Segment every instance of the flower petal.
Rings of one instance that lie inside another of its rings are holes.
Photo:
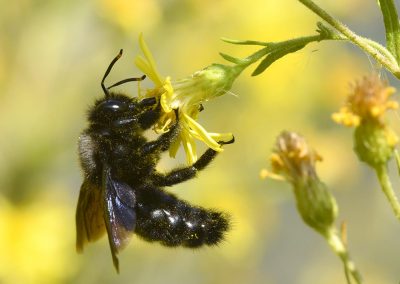
[[[150,78],[154,83],[162,85],[161,84],[161,81],[159,84],[159,80],[158,76],[152,68],[151,66],[144,58],[140,56],[136,56],[134,63],[138,68]]]
[[[180,135],[179,135],[177,139],[172,143],[169,149],[169,156],[173,158],[175,158],[178,150],[179,150],[180,143],[182,142],[182,139]]]
[[[200,136],[201,140],[205,142],[208,146],[216,151],[220,152],[224,151],[223,150],[219,144],[211,137],[203,127],[189,116],[187,114],[183,113],[185,119],[188,125],[194,132]]]
[[[142,32],[139,36],[139,44],[141,49],[155,76],[154,81],[152,77],[152,79],[157,85],[158,86],[162,86],[162,82],[165,80],[160,76],[158,71],[153,57],[147,45],[144,40],[143,34]]]
[[[182,142],[184,149],[186,153],[187,163],[191,165],[197,161],[196,147],[195,140],[188,133],[184,134],[182,131],[181,136]]]
[[[161,95],[160,100],[160,102],[161,106],[164,111],[164,112],[168,113],[172,111],[172,108],[170,106],[167,92],[165,92]]]

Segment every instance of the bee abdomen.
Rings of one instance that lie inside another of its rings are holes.
[[[138,205],[137,214],[136,234],[148,241],[157,241],[167,246],[181,246],[195,248],[204,245],[215,245],[221,242],[224,238],[224,234],[229,228],[229,218],[223,213],[191,205],[183,201],[179,200],[174,196],[161,191],[156,195],[159,199],[155,202],[158,206],[147,207],[144,202]]]

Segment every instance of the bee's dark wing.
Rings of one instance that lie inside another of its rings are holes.
[[[89,242],[93,242],[102,236],[106,232],[105,227],[103,210],[102,201],[102,191],[100,187],[91,182],[87,179],[85,179],[81,187],[77,208],[76,213],[76,229],[77,233],[76,244],[76,248],[78,252],[82,252],[85,244]]]
[[[119,268],[117,255],[119,251],[123,249],[128,243],[134,231],[136,223],[136,214],[135,210],[136,202],[136,197],[132,188],[125,183],[116,180],[112,178],[110,169],[107,165],[103,165],[103,172],[102,182],[103,190],[103,206],[105,226],[107,231],[109,243],[112,254],[114,265],[118,272]]]

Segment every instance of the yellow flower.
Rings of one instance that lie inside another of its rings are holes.
[[[77,265],[73,260],[73,254],[71,248],[73,241],[73,235],[70,230],[72,225],[71,212],[64,203],[57,201],[62,199],[55,199],[49,196],[41,196],[34,202],[22,205],[15,205],[0,195],[0,283],[61,283],[70,278],[75,272]]]
[[[398,109],[398,103],[394,101],[390,101],[389,98],[395,92],[395,88],[388,86],[387,82],[380,79],[377,74],[371,74],[373,75],[363,77],[362,80],[357,81],[353,84],[351,93],[348,98],[346,106],[342,107],[339,112],[332,115],[333,120],[338,123],[347,126],[358,126],[361,122],[370,120],[378,122],[381,124],[383,123],[383,114],[389,109]]]
[[[387,162],[392,157],[394,148],[398,141],[397,136],[387,123],[384,116],[385,112],[390,109],[398,109],[398,103],[394,101],[389,100],[390,96],[395,92],[394,88],[388,85],[386,81],[381,80],[377,74],[364,77],[352,85],[352,91],[347,100],[346,106],[342,107],[339,112],[332,115],[333,120],[338,123],[347,126],[355,126],[354,139],[354,149],[360,160],[375,168],[379,167]]]
[[[146,90],[144,97],[158,97],[162,108],[162,114],[154,129],[157,133],[162,133],[167,132],[176,120],[174,109],[179,109],[179,122],[182,129],[177,140],[170,148],[170,156],[174,157],[180,145],[182,145],[186,153],[188,164],[193,164],[197,159],[195,139],[203,141],[207,146],[219,152],[223,150],[219,142],[227,142],[233,138],[232,133],[210,133],[196,121],[201,110],[202,103],[228,92],[231,87],[233,82],[243,69],[218,64],[214,64],[204,69],[199,71],[184,79],[176,81],[171,81],[170,77],[165,77],[161,76],[157,69],[154,59],[141,34],[139,37],[139,44],[145,58],[137,56],[135,60],[136,66],[152,80],[155,85],[153,89]]]

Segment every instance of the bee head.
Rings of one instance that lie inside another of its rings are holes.
[[[157,109],[159,109],[156,98],[146,98],[139,101],[137,98],[131,98],[125,95],[110,93],[107,97],[97,101],[94,106],[89,112],[89,120],[91,124],[97,126],[109,129],[115,129],[127,126],[134,128],[148,129],[159,117]]]
[[[110,129],[119,128],[125,126],[129,126],[138,129],[146,129],[153,125],[159,117],[159,110],[157,98],[147,98],[140,100],[136,98],[131,98],[125,95],[110,92],[110,89],[114,87],[128,82],[144,80],[146,76],[135,78],[129,78],[118,82],[108,87],[105,86],[104,82],[116,62],[122,56],[123,50],[121,49],[117,56],[112,60],[105,73],[101,82],[101,86],[103,90],[105,97],[97,101],[94,106],[89,112],[89,120],[92,125],[102,128]]]

